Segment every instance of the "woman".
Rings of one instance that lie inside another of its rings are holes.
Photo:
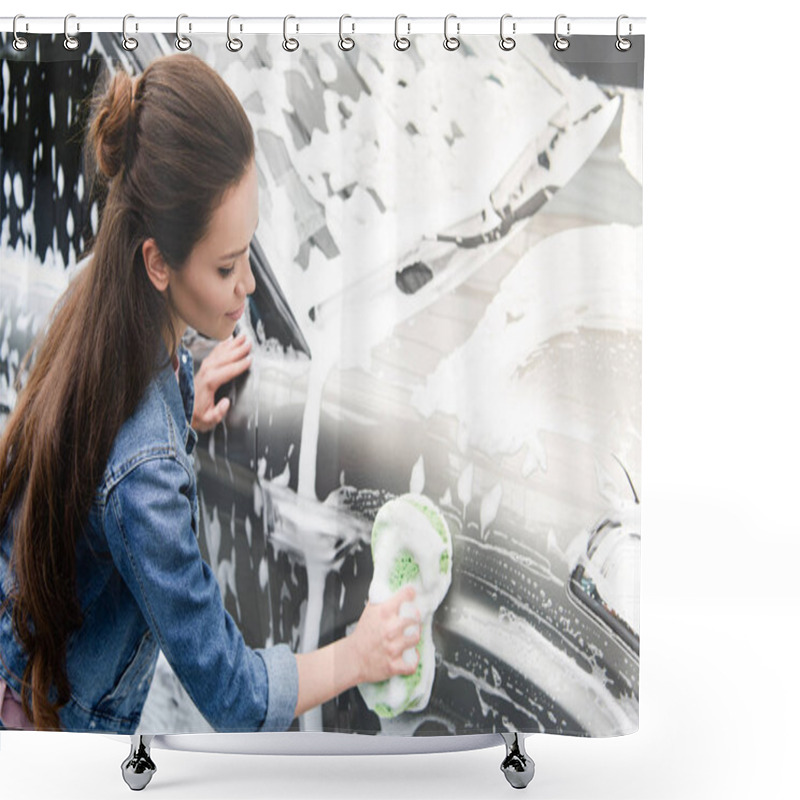
[[[202,559],[196,539],[198,509],[191,457],[197,428],[211,427],[228,410],[213,401],[215,387],[249,366],[246,341],[230,338],[254,285],[247,251],[259,218],[253,132],[240,102],[216,72],[195,56],[178,54],[154,60],[135,81],[121,70],[93,97],[85,150],[87,165],[107,180],[107,196],[91,258],[57,302],[41,342],[31,348],[20,371],[37,355],[0,442],[0,724],[47,730],[136,732],[160,648],[194,702],[216,731],[286,730],[294,717],[361,682],[373,682],[416,671],[401,655],[419,642],[419,630],[398,611],[415,594],[408,586],[383,604],[367,604],[353,634],[311,653],[294,655],[287,644],[251,650],[224,608],[214,575]],[[198,371],[196,396],[190,356],[180,341],[187,326],[221,342]]]

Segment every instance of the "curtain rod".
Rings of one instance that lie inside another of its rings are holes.
[[[559,15],[558,30],[561,35],[617,35],[617,17],[596,18]],[[500,17],[459,17],[453,14],[448,21],[448,35],[500,34]],[[361,17],[346,15],[341,24],[344,35],[363,33],[395,34],[396,17]],[[315,17],[293,16],[286,23],[289,34],[339,34],[341,20],[337,17]],[[504,36],[555,33],[555,17],[508,17],[504,20]],[[69,14],[68,34],[110,32],[122,33],[123,17],[87,17]],[[284,34],[284,17],[242,17],[232,19],[231,31],[237,34]],[[229,17],[203,17],[181,14],[180,28],[182,35],[210,33],[227,34]],[[65,17],[20,16],[17,22],[17,34],[65,33]],[[397,22],[399,36],[436,33],[444,35],[445,17],[401,17]],[[137,33],[176,33],[176,17],[131,17],[127,21],[128,36]],[[619,24],[622,36],[644,35],[645,17],[623,17]],[[14,16],[2,16],[0,20],[0,31],[13,32]]]

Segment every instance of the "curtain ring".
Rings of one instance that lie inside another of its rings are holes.
[[[283,33],[284,40],[282,44],[284,51],[292,52],[298,49],[299,45],[299,41],[295,38],[287,38],[287,24],[289,19],[293,19],[297,18],[291,15],[284,16]]]
[[[186,14],[179,14],[176,20],[176,36],[175,45],[178,50],[185,51],[189,50],[192,45],[192,40],[184,36],[180,33],[180,20],[189,16]],[[191,32],[191,22],[189,25],[189,29]]]
[[[446,50],[452,51],[456,50],[460,45],[460,40],[456,37],[449,37],[447,32],[448,20],[457,16],[454,14],[449,14],[445,17],[444,24],[444,34],[445,38],[443,44]],[[456,22],[456,32],[458,33],[460,29],[460,23]]]
[[[338,44],[341,50],[346,51],[352,50],[355,44],[354,40],[350,37],[343,37],[343,22],[346,17],[352,19],[351,15],[345,14],[340,17],[339,24],[339,40]],[[355,32],[355,26],[353,22],[351,32]]]
[[[25,19],[25,15],[19,14],[14,16],[13,21],[13,48],[18,51],[25,50],[28,45],[27,39],[19,36],[17,32],[17,21],[20,19]],[[26,31],[27,29],[27,22],[26,25]]]
[[[569,46],[569,41],[558,33],[558,20],[567,17],[563,13],[556,16],[554,25],[555,35],[554,47],[560,51],[566,50]],[[568,21],[567,26],[567,37],[570,33],[570,24]]]
[[[402,14],[395,17],[395,36],[394,47],[399,51],[406,51],[410,46],[410,39],[399,36],[399,20],[402,18],[408,19],[406,15]],[[410,23],[407,23],[408,32],[410,35]]]
[[[227,38],[226,47],[231,52],[237,52],[242,49],[243,44],[242,40],[238,38],[231,38],[231,21],[234,19],[239,19],[239,17],[235,15],[228,16],[227,27]]]
[[[67,14],[64,19],[64,39],[63,44],[64,48],[70,51],[76,50],[79,46],[79,40],[68,33],[68,23],[70,18],[75,18],[76,14]]]
[[[622,52],[629,50],[631,48],[632,44],[630,40],[622,37],[620,33],[620,21],[623,19],[628,19],[627,15],[620,15],[617,19],[616,30],[617,40],[615,45],[618,50]],[[628,34],[632,34],[632,27],[631,23],[628,23]]]
[[[128,19],[135,18],[133,14],[126,14],[123,19],[122,33],[123,37],[122,42],[122,47],[127,51],[135,50],[138,46],[138,39],[127,36],[127,23]],[[136,27],[138,31],[138,23]]]
[[[516,43],[513,38],[504,36],[503,31],[504,23],[505,19],[511,17],[511,14],[505,14],[501,17],[500,24],[500,39],[499,46],[502,50],[507,51],[514,49]],[[516,33],[516,27],[515,22],[512,25],[512,32]]]

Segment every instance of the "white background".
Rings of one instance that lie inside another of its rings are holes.
[[[644,284],[641,668],[640,729],[634,736],[597,740],[531,735],[526,744],[538,767],[526,796],[540,798],[794,798],[800,719],[796,638],[800,613],[797,514],[800,392],[798,388],[798,201],[797,101],[795,44],[800,12],[790,4],[758,3],[743,17],[739,5],[698,6],[683,0],[647,4],[569,1],[569,5],[422,0],[395,5],[349,0],[346,5],[298,0],[280,5],[238,0],[235,8],[196,0],[182,2],[134,0],[127,6],[93,0],[65,5],[66,0],[19,1],[2,12],[44,16],[85,15],[196,16],[396,16],[530,16],[615,17],[619,14],[647,17],[644,92]],[[157,798],[372,798],[382,796],[422,799],[509,797],[513,791],[498,768],[506,750],[497,748],[463,753],[399,756],[304,757],[226,755],[153,751],[158,770],[146,793]],[[118,768],[129,750],[124,740],[89,734],[4,732],[0,752],[0,798],[107,798],[131,796]]]

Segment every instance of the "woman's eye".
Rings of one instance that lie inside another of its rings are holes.
[[[231,268],[221,268],[220,267],[219,272],[223,277],[227,277],[232,273],[234,268],[230,267]]]

